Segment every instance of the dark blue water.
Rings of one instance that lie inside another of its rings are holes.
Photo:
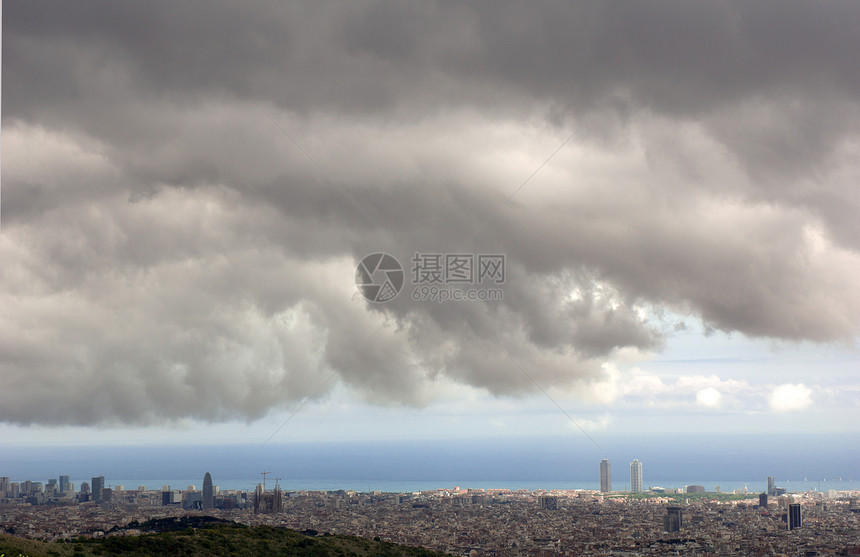
[[[709,491],[719,484],[723,491],[747,488],[751,491],[762,491],[767,475],[775,476],[777,484],[792,491],[860,489],[860,450],[860,436],[689,436],[601,439],[601,449],[580,438],[556,438],[501,440],[409,441],[203,446],[2,447],[0,455],[0,476],[10,476],[13,481],[43,481],[68,473],[77,486],[95,475],[104,475],[107,483],[132,489],[140,485],[158,489],[166,483],[179,490],[190,484],[200,485],[207,470],[222,489],[250,489],[260,481],[263,469],[273,472],[268,478],[281,477],[285,489],[339,489],[405,491],[455,487],[527,489],[596,489],[600,459],[609,458],[613,465],[613,488],[623,490],[629,480],[629,463],[634,457],[643,462],[645,486],[682,487],[688,484],[704,485]]]

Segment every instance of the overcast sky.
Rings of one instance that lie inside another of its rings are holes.
[[[838,430],[858,434],[860,301],[860,32],[860,4],[852,1],[462,2],[418,2],[6,1],[3,6],[2,85],[2,230],[0,238],[0,433],[21,442],[266,440],[562,434],[587,442],[571,418],[596,440],[623,431],[781,432]],[[418,254],[505,255],[503,300],[416,302],[412,259]],[[395,300],[369,303],[356,286],[356,265],[375,251],[394,255],[405,271],[405,285]]]

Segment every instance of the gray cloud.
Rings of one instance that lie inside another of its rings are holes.
[[[853,341],[860,328],[857,162],[858,84],[854,66],[860,10],[853,3],[780,3],[779,10],[762,4],[678,1],[644,5],[617,2],[544,4],[538,9],[515,4],[369,3],[296,5],[211,3],[7,2],[4,18],[4,170],[0,337],[0,366],[7,387],[0,391],[0,420],[16,423],[152,422],[190,417],[204,420],[255,419],[302,397],[323,395],[335,377],[369,400],[390,404],[426,404],[444,384],[468,384],[501,395],[517,395],[540,386],[570,389],[598,380],[619,350],[659,351],[671,329],[650,316],[668,311],[700,317],[708,327],[789,340]],[[436,304],[412,301],[408,287],[394,302],[372,307],[357,297],[352,280],[356,261],[374,250],[393,253],[407,268],[414,253],[505,253],[508,273],[503,301]],[[513,199],[512,192],[573,132],[573,138]]]

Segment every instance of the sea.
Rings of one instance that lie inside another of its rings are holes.
[[[45,481],[67,474],[76,487],[95,476],[105,476],[105,486],[158,489],[166,485],[181,491],[194,484],[200,490],[205,472],[211,473],[214,484],[223,490],[251,490],[265,478],[268,487],[277,480],[285,491],[322,490],[345,490],[407,493],[438,489],[594,490],[599,488],[599,462],[606,457],[612,464],[612,488],[621,492],[629,488],[629,462],[635,458],[642,462],[645,487],[682,488],[688,485],[701,485],[708,491],[746,490],[751,493],[765,492],[768,475],[789,492],[860,490],[860,436],[797,435],[785,436],[674,436],[670,438],[638,436],[603,438],[599,447],[578,437],[511,439],[403,440],[207,445],[104,445],[0,446],[0,475],[16,481]]]

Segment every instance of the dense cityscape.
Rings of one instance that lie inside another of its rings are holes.
[[[605,459],[600,464],[600,490],[533,490],[446,488],[409,493],[286,490],[265,476],[254,491],[220,490],[209,473],[205,473],[201,489],[192,484],[181,490],[168,485],[159,490],[107,485],[103,476],[92,477],[90,482],[81,482],[77,490],[66,474],[43,483],[32,481],[12,482],[9,477],[0,477],[0,525],[8,535],[50,541],[145,534],[137,525],[152,519],[189,516],[210,516],[251,526],[262,525],[287,528],[313,535],[328,533],[354,535],[461,555],[528,556],[621,554],[634,555],[860,555],[860,491],[813,491],[789,494],[768,476],[766,492],[757,493],[739,489],[726,494],[694,484],[680,489],[644,488],[641,461],[630,462],[630,491],[613,491],[611,463]]]

